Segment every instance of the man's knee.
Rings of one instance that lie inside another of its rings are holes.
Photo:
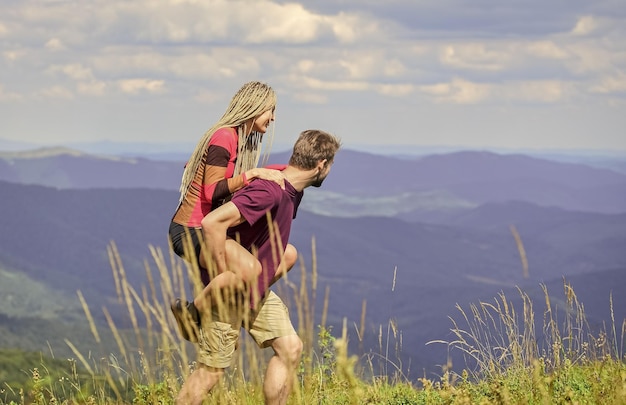
[[[230,239],[226,243],[226,248],[227,264],[230,271],[238,275],[244,283],[251,283],[258,279],[262,272],[262,266],[259,260],[252,254],[235,241]]]
[[[295,335],[287,336],[275,339],[272,346],[277,356],[278,356],[286,362],[293,364],[297,364],[300,360],[301,355],[303,350],[303,343],[299,336]]]
[[[244,282],[251,282],[256,280],[261,274],[263,269],[261,263],[255,258],[252,259],[254,260],[250,260],[248,264],[249,269],[247,273],[247,274],[244,275]]]
[[[201,363],[198,363],[197,367],[185,382],[175,401],[176,405],[183,404],[193,404],[202,402],[202,400],[220,380],[224,373],[224,369],[210,367]]]
[[[293,245],[289,244],[288,244],[284,252],[283,259],[287,271],[291,269],[296,263],[298,258],[298,254],[297,250]]]

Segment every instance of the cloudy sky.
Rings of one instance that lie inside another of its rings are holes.
[[[347,147],[369,145],[449,146],[474,148],[567,149],[626,149],[626,2],[622,0],[312,0],[301,1],[251,0],[0,0],[0,139],[45,144],[77,143],[101,140],[193,144],[222,113],[235,91],[247,80],[267,81],[278,93],[276,144],[290,144],[302,129],[319,128],[338,134]]]

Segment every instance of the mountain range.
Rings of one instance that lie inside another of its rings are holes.
[[[450,317],[458,316],[457,303],[463,306],[480,300],[491,301],[501,290],[514,302],[519,286],[543,303],[540,284],[545,283],[556,298],[563,289],[563,278],[570,282],[583,301],[592,326],[610,322],[610,297],[618,325],[626,316],[626,176],[616,172],[568,163],[548,161],[516,155],[463,152],[412,159],[399,159],[345,150],[337,156],[332,172],[321,189],[307,189],[291,238],[308,267],[315,256],[319,289],[330,288],[329,322],[339,329],[343,319],[359,324],[364,300],[367,304],[365,336],[350,337],[361,352],[378,351],[380,329],[393,319],[402,334],[401,364],[422,376],[423,372],[434,373],[446,362],[447,349],[426,342],[450,339]],[[106,248],[112,240],[118,247],[131,284],[137,287],[146,283],[145,263],[150,261],[149,245],[168,252],[167,227],[178,199],[177,189],[183,163],[86,155],[64,150],[0,155],[0,288],[3,304],[0,313],[0,336],[3,342],[27,349],[45,350],[54,339],[53,335],[19,339],[25,328],[38,324],[57,323],[80,324],[84,315],[75,293],[80,290],[91,308],[109,307],[116,320],[124,324],[125,313],[115,306],[117,294]],[[519,250],[512,233],[512,225],[520,236],[529,265],[525,272]],[[276,154],[270,162],[286,162],[287,154]],[[101,311],[93,311],[97,322],[106,324]],[[300,269],[293,270],[289,281],[298,282]]]
[[[424,220],[437,215],[475,207],[488,202],[524,201],[539,205],[559,207],[568,210],[613,213],[626,212],[626,174],[580,164],[553,161],[520,155],[501,155],[489,152],[463,152],[402,159],[341,149],[336,158],[332,175],[327,179],[324,188],[313,193],[307,208],[321,214],[347,216],[379,215],[390,216],[402,215],[404,219]],[[0,153],[0,180],[25,184],[37,184],[64,189],[107,188],[149,188],[177,190],[185,162],[159,161],[142,158],[91,155],[65,148],[53,148],[30,151]],[[268,163],[287,163],[289,156],[287,151],[272,155]]]

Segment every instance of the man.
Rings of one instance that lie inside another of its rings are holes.
[[[191,332],[185,326],[184,317],[188,308],[193,320],[200,323],[196,336],[199,346],[199,366],[186,380],[177,399],[177,404],[199,404],[219,380],[233,359],[240,328],[244,327],[261,348],[273,347],[274,353],[267,367],[263,388],[266,404],[285,404],[292,389],[302,350],[302,343],[291,322],[286,308],[278,296],[269,290],[270,286],[287,272],[288,266],[279,262],[289,238],[292,220],[295,216],[305,188],[310,186],[319,187],[329,173],[340,142],[336,137],[319,130],[308,130],[301,133],[295,144],[289,163],[284,169],[285,189],[271,181],[257,179],[233,195],[231,201],[214,210],[202,220],[202,236],[214,268],[214,276],[198,298],[183,307],[178,301],[172,309],[183,334]],[[232,263],[236,263],[241,268],[233,268]],[[240,264],[251,263],[247,267]]]

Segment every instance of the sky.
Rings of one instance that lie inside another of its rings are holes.
[[[160,143],[188,148],[222,115],[233,94],[245,82],[258,79],[271,85],[279,95],[274,131],[276,145],[291,144],[303,129],[318,128],[339,135],[345,147],[415,148],[448,147],[482,149],[585,150],[626,150],[626,0],[311,0],[303,1],[233,0],[0,0],[0,139],[46,145],[86,143],[99,141]]]

